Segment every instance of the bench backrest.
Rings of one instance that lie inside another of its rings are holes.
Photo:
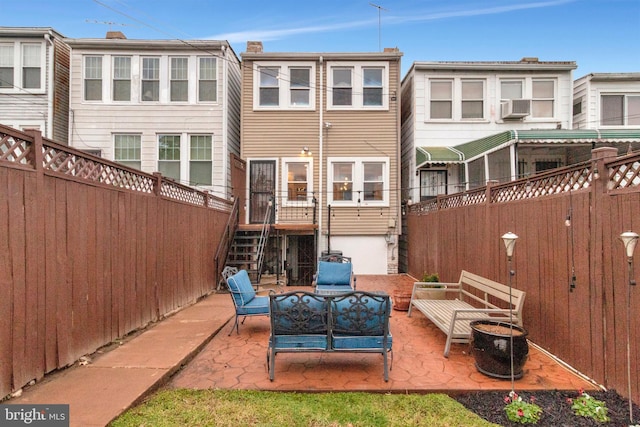
[[[296,291],[286,293],[270,295],[270,305],[271,335],[275,335],[328,334],[329,328],[329,305],[325,296],[303,291]]]
[[[331,299],[331,326],[333,335],[366,336],[387,336],[389,331],[390,299],[388,295],[384,294],[375,294],[364,292],[353,292],[334,296]]]
[[[507,304],[506,309],[511,300],[513,311],[516,316],[521,317],[523,304],[526,294],[526,292],[514,288],[510,288],[503,284],[463,270],[460,277],[459,283],[462,293],[469,298],[482,304],[497,308],[496,306],[489,301],[489,296],[493,297]],[[465,284],[481,294],[477,295],[464,288]]]

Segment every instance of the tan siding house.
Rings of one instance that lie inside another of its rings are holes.
[[[192,40],[187,42],[178,40],[128,40],[121,32],[109,32],[106,39],[66,39],[72,49],[71,64],[71,86],[70,145],[151,173],[158,171],[164,176],[185,184],[201,188],[221,197],[230,197],[230,154],[240,155],[240,110],[241,76],[239,59],[226,41]]]
[[[243,65],[242,124],[242,157],[247,163],[247,190],[243,204],[246,211],[246,227],[261,223],[267,209],[274,209],[279,252],[290,283],[308,284],[309,272],[303,270],[314,269],[317,258],[324,253],[339,251],[352,258],[355,272],[362,274],[384,274],[397,272],[397,237],[399,233],[400,63],[402,53],[395,48],[373,53],[271,53],[263,51],[262,42],[248,42],[247,51],[241,54]]]

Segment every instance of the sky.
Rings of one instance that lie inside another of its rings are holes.
[[[524,57],[537,57],[542,61],[575,61],[578,67],[574,72],[574,78],[597,72],[640,72],[640,0],[373,0],[260,0],[0,0],[0,27],[50,27],[69,38],[103,38],[108,30],[122,31],[129,39],[202,39],[227,40],[239,57],[246,49],[246,41],[262,41],[267,52],[375,52],[387,47],[397,47],[402,53],[403,76],[415,61],[517,61]]]

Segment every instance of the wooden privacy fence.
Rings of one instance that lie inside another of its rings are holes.
[[[633,400],[640,401],[639,373],[640,367],[640,286],[629,286],[627,259],[618,235],[629,230],[640,233],[640,155],[633,154],[617,159],[615,147],[594,150],[589,162],[506,183],[490,185],[468,192],[444,196],[410,207],[407,217],[409,274],[420,278],[425,273],[439,273],[442,281],[455,281],[463,269],[506,284],[508,280],[507,258],[501,236],[510,230],[519,236],[513,257],[514,287],[527,292],[523,319],[531,340],[599,383],[628,397],[627,366],[627,303],[631,306],[630,346]],[[639,268],[635,268],[635,280],[640,283]],[[635,261],[640,260],[640,247],[635,254]]]
[[[215,289],[219,275],[212,260],[231,210],[231,203],[166,179],[158,174],[152,175],[92,156],[42,138],[39,132],[23,133],[0,125],[0,295],[0,398],[53,370],[70,365],[81,357],[194,301]]]

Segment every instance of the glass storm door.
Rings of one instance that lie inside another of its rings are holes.
[[[275,189],[276,164],[275,160],[266,160],[262,161],[250,161],[250,218],[249,223],[263,223],[266,212],[269,207],[269,202],[274,197]],[[272,222],[274,219],[275,201],[271,206],[272,212]]]

